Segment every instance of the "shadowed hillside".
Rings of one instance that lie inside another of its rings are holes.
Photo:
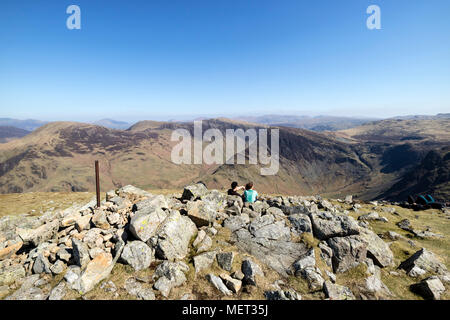
[[[193,122],[178,123],[172,122],[142,121],[137,123],[125,131],[109,129],[101,126],[72,122],[57,122],[48,124],[20,139],[0,145],[0,193],[38,191],[94,191],[93,163],[96,159],[100,161],[102,188],[108,189],[130,184],[149,189],[166,189],[177,188],[200,180],[215,188],[226,188],[233,179],[243,183],[250,180],[254,182],[258,190],[269,193],[338,195],[353,194],[363,199],[389,197],[398,191],[394,185],[420,163],[430,151],[440,149],[450,141],[448,134],[449,120],[387,120],[344,131],[321,133],[296,128],[278,127],[280,134],[280,169],[275,176],[260,176],[260,165],[205,165],[176,165],[171,160],[172,147],[178,142],[171,142],[171,134],[174,129],[183,128],[194,134]],[[225,129],[272,128],[264,125],[220,118],[203,121],[203,131],[212,128],[218,129],[225,135]],[[443,187],[439,185],[434,189],[437,193]]]

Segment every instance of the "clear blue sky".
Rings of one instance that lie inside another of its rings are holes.
[[[127,121],[143,119],[176,118],[185,115],[243,115],[276,113],[293,114],[321,114],[380,117],[410,114],[432,114],[450,111],[450,0],[303,0],[131,0],[127,1],[65,0],[46,1],[32,0],[0,0],[0,117],[29,118],[48,120],[94,120],[106,117]],[[371,3],[381,6],[382,30],[367,30],[366,25],[366,9]],[[71,3],[81,7],[82,30],[66,29],[66,9]]]

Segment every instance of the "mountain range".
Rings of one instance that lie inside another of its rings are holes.
[[[102,191],[130,184],[147,189],[164,189],[179,188],[187,184],[201,180],[211,188],[227,188],[233,179],[241,183],[252,180],[257,191],[274,194],[321,194],[327,196],[340,196],[352,194],[363,199],[404,199],[408,193],[431,192],[444,201],[449,196],[448,177],[441,172],[449,172],[448,147],[450,139],[450,122],[448,118],[442,117],[429,120],[393,119],[370,122],[354,128],[332,132],[318,132],[297,128],[279,126],[280,138],[280,168],[276,176],[260,176],[259,165],[185,165],[176,165],[171,160],[171,151],[176,142],[171,141],[171,134],[174,129],[185,129],[193,133],[193,122],[174,122],[140,121],[126,130],[111,129],[101,126],[76,122],[51,122],[23,137],[0,145],[0,193],[39,191],[79,191],[94,190],[93,160],[100,160]],[[220,118],[203,120],[203,130],[214,127],[224,133],[226,129],[274,128],[263,124]],[[439,154],[443,161],[436,160],[434,153]],[[422,179],[431,175],[434,179]],[[435,162],[439,167],[428,165]]]

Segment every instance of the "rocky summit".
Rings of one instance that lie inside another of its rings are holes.
[[[97,209],[95,201],[38,216],[6,216],[0,219],[0,298],[8,300],[137,299],[144,300],[167,299],[263,299],[286,300],[315,299],[344,300],[365,299],[449,299],[448,243],[446,237],[427,225],[429,218],[441,225],[448,225],[449,213],[446,209],[417,213],[388,202],[362,202],[349,195],[343,199],[324,199],[319,196],[274,196],[264,195],[254,203],[243,203],[241,198],[216,190],[210,190],[202,183],[187,186],[180,194],[156,195],[130,185],[106,193],[106,198]]]

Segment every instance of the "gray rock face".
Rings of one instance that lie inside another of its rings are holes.
[[[154,287],[157,290],[165,297],[168,297],[172,288],[180,286],[187,280],[184,273],[189,271],[189,267],[185,263],[181,262],[173,262],[165,261],[157,267],[153,276],[153,280],[156,280]]]
[[[446,266],[440,262],[434,254],[430,251],[424,248],[415,253],[409,258],[401,263],[399,267],[400,269],[404,269],[410,276],[414,276],[426,273],[427,272],[438,274],[446,274],[447,270]]]
[[[371,275],[365,280],[366,288],[369,292],[374,293],[381,296],[391,296],[392,294],[390,291],[377,275]]]
[[[22,288],[13,293],[12,295],[5,298],[5,300],[46,300],[48,296],[42,290],[42,289],[35,287],[31,287],[24,289]]]
[[[315,267],[316,263],[315,254],[313,247],[308,252],[293,264],[294,269],[296,274],[300,273],[302,270],[308,267]]]
[[[315,267],[306,267],[299,272],[302,277],[307,280],[310,289],[314,291],[321,290],[322,290],[324,282],[324,280],[319,269]]]
[[[33,271],[35,274],[39,274],[44,273],[50,274],[52,273],[50,267],[52,266],[51,265],[47,258],[41,253],[40,253],[36,259],[33,265]]]
[[[79,278],[81,274],[81,268],[77,266],[72,265],[71,267],[70,265],[64,276],[64,278],[68,284],[72,287],[72,285],[74,285]]]
[[[154,259],[154,251],[145,243],[141,241],[131,241],[126,244],[124,248],[122,253],[121,258],[124,262],[130,265],[137,271],[139,271],[148,268]]]
[[[270,240],[265,238],[254,238],[249,231],[245,229],[240,229],[233,234],[232,238],[238,248],[252,255],[268,266],[276,271],[283,276],[287,276],[292,267],[292,264],[301,256],[307,252],[306,244],[302,243],[296,243],[289,241]]]
[[[319,247],[321,251],[320,254],[321,257],[329,267],[332,267],[332,261],[333,251],[328,245],[325,241],[323,241],[319,243]]]
[[[273,215],[265,215],[260,217],[251,222],[248,227],[249,232],[256,238],[265,238],[269,240],[273,240],[288,241],[291,239],[290,232],[289,228],[285,224],[284,220],[276,221]]]
[[[208,274],[207,277],[208,281],[213,284],[216,289],[217,289],[222,293],[226,295],[232,295],[232,293],[223,282],[221,278],[216,276],[213,274]]]
[[[342,237],[359,234],[359,228],[356,222],[353,218],[348,216],[344,216],[334,215],[328,212],[321,212],[317,214],[315,213],[311,214],[312,223],[314,236],[321,240],[326,240],[330,238],[337,237]]]
[[[367,247],[365,243],[361,241],[357,236],[349,236],[347,237],[337,237],[329,239],[327,242],[329,246],[333,251],[333,255],[332,259],[333,269],[335,273],[339,273],[344,272],[359,265],[363,261],[366,259]]]
[[[194,223],[187,216],[181,216],[178,211],[172,211],[161,224],[156,232],[157,239],[155,239],[156,247],[156,254],[160,259],[170,260],[183,259],[187,254],[190,240],[197,234],[197,229]]]
[[[207,252],[194,256],[193,260],[196,273],[200,272],[206,269],[210,268],[213,263],[215,258],[216,258],[216,253],[217,252],[213,251],[211,252]]]
[[[206,235],[198,246],[197,250],[197,254],[198,253],[204,252],[210,249],[212,245],[212,240],[210,236]]]
[[[74,238],[72,240],[73,254],[74,262],[83,269],[85,267],[86,267],[90,260],[89,250],[85,244],[79,240],[78,240]]]
[[[300,234],[307,232],[312,233],[312,224],[310,219],[307,215],[303,214],[292,214],[288,218],[297,233]]]
[[[220,252],[222,253],[218,253],[217,256],[216,256],[219,267],[227,271],[231,271],[232,265],[234,258],[234,253],[232,252]]]
[[[439,300],[441,295],[445,292],[445,287],[437,276],[433,276],[423,280],[419,283],[415,284],[411,286],[411,290],[422,296],[422,297],[426,299]]]
[[[48,300],[62,300],[66,294],[66,285],[64,281],[61,281],[56,287],[52,289],[48,298]]]
[[[135,296],[140,299],[143,300],[155,300],[156,298],[154,293],[152,289],[143,287],[135,278],[128,278],[125,282],[124,286],[126,291],[131,295]]]
[[[64,272],[66,266],[64,262],[60,260],[58,260],[50,267],[51,271],[54,275],[60,274]]]
[[[153,195],[155,196],[151,196],[147,199],[139,202],[135,204],[136,208],[136,211],[151,211],[150,207],[156,208],[160,208],[164,209],[169,207],[167,200],[164,195]]]
[[[233,232],[240,229],[245,227],[248,222],[249,218],[248,220],[241,216],[233,216],[229,218],[227,218],[224,222],[224,227],[228,228],[229,229]]]
[[[323,288],[326,295],[329,299],[334,300],[354,300],[355,298],[353,294],[349,288],[336,284],[334,284],[330,281],[325,281]]]
[[[141,209],[135,213],[130,222],[129,230],[136,238],[144,242],[148,241],[155,233],[158,227],[167,217],[167,213],[160,208],[151,206],[146,206]]]
[[[264,274],[260,266],[250,259],[245,259],[242,263],[241,269],[243,274],[244,274],[244,282],[248,284],[255,285],[256,285],[256,276],[261,276],[263,278]]]
[[[187,203],[186,208],[188,213],[188,217],[195,223],[197,227],[207,226],[215,220],[217,209],[208,202],[199,200],[201,201],[192,201]]]
[[[389,245],[382,240],[377,234],[368,229],[361,229],[358,238],[362,241],[366,243],[367,247],[367,255],[374,260],[374,263],[383,268],[394,264],[394,257],[392,252],[389,247]]]
[[[207,189],[205,185],[201,183],[196,184],[185,187],[182,196],[182,200],[187,200],[191,201],[200,198],[207,193]]]

